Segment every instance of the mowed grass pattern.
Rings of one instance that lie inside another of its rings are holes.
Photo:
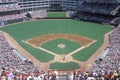
[[[79,43],[77,42],[72,41],[61,38],[57,38],[59,39],[55,39],[47,42],[43,44],[42,44],[41,48],[42,47],[57,54],[67,54],[81,47]],[[64,48],[57,47],[59,46],[57,45],[62,45],[60,44],[64,45]]]
[[[71,20],[48,20],[47,19],[43,20],[35,21],[31,22],[27,22],[19,24],[7,26],[0,29],[10,34],[19,44],[31,54],[34,56],[39,60],[43,62],[46,62],[54,59],[54,56],[45,52],[35,48],[22,42],[22,40],[27,40],[40,35],[47,34],[60,33],[64,33],[75,34],[84,36],[94,39],[92,40],[97,40],[97,42],[96,42],[92,45],[91,46],[91,47],[86,48],[79,52],[77,52],[74,56],[73,54],[74,59],[81,60],[85,61],[88,60],[91,55],[100,47],[103,42],[103,38],[104,34],[112,30],[112,28],[108,26],[99,24],[92,23],[79,21]]]

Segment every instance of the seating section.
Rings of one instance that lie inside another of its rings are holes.
[[[30,19],[30,17],[26,16],[26,14],[25,13],[21,14],[20,14],[16,11],[12,11],[10,14],[9,11],[7,15],[6,12],[4,12],[5,14],[0,15],[0,26],[1,26],[14,23],[19,22],[26,21]],[[31,16],[32,19],[37,19],[46,18],[47,16],[47,11],[45,10],[41,10],[37,11],[27,13]]]
[[[25,16],[20,14],[12,14],[10,15],[0,16],[0,22],[11,20],[23,18],[25,18]]]
[[[14,53],[13,52],[14,48],[12,48],[6,40],[2,32],[0,32],[0,66],[1,64],[0,68],[1,67],[5,69],[8,69],[13,67],[17,70],[23,71],[27,73],[28,72],[34,72],[36,70],[32,63],[25,61],[21,58],[19,57]]]
[[[23,20],[28,20],[28,18],[23,14],[12,14],[8,15],[4,15],[0,16],[0,26],[1,26],[13,23],[20,22],[25,21]]]
[[[0,4],[0,12],[9,11],[13,10],[17,10],[21,8],[20,7],[17,3],[12,3],[14,4]]]
[[[26,15],[20,14],[20,7],[17,2],[17,0],[2,0],[0,3],[0,26],[1,26],[14,23],[19,22],[21,22],[27,20],[29,19],[25,16]]]
[[[111,16],[107,17],[109,16],[99,15],[91,14],[84,12],[80,12],[80,15],[76,16],[81,20],[91,21],[103,23],[104,22],[105,23],[109,23],[113,20],[114,20],[115,17]]]
[[[87,12],[96,13],[103,14],[112,15],[116,15],[111,13],[118,8],[119,8],[119,5],[114,4],[110,3],[112,4],[108,3],[110,4],[100,3],[83,3],[82,6],[81,4],[77,10],[79,10]],[[117,13],[117,12],[116,11],[116,13]]]
[[[76,10],[76,11],[73,15],[72,17],[75,19],[80,20],[92,21],[102,23],[106,23],[111,24],[111,21],[115,20],[113,19],[120,17],[116,14],[120,14],[119,9],[120,9],[120,5],[119,4],[111,3],[93,3],[83,2]],[[116,22],[113,24],[111,25],[116,25]],[[118,22],[117,26],[119,24]]]
[[[18,80],[20,80],[15,78],[19,77],[20,79],[20,75],[22,76],[24,75],[24,78],[26,77],[25,76],[29,76],[34,73],[41,73],[41,76],[43,72],[35,67],[33,63],[29,60],[27,59],[25,60],[19,56],[18,55],[17,53],[16,55],[14,51],[15,49],[11,47],[5,38],[2,32],[0,32],[0,80]],[[26,80],[24,79],[23,79],[21,80]],[[13,78],[14,76],[14,79]]]
[[[109,4],[105,3],[90,3],[84,2],[77,8],[75,13],[71,12],[67,12],[67,17],[72,16],[72,18],[79,20],[91,21],[103,23],[108,23],[117,26],[109,36],[109,39],[110,43],[105,52],[106,52],[104,56],[102,59],[98,59],[92,64],[90,66],[85,72],[78,71],[72,72],[67,72],[63,74],[65,75],[61,77],[62,79],[61,80],[64,80],[64,78],[64,77],[68,80],[120,80],[120,18],[117,17],[120,17],[116,14],[120,14],[119,10],[120,8],[120,7],[118,4],[110,3]],[[57,71],[54,72],[49,75],[43,71],[34,66],[34,63],[29,60],[25,57],[20,54],[15,48],[11,47],[11,46],[6,39],[3,33],[1,31],[0,34],[0,80],[60,80],[59,74]],[[19,22],[29,19],[24,15],[26,14],[22,14],[12,13],[13,14],[4,15],[0,15],[0,26],[2,25],[9,24],[17,22]],[[13,4],[8,4],[0,5],[0,12],[12,11],[13,10],[19,9],[19,6],[15,3]],[[29,13],[33,19],[36,19],[43,18],[47,17],[47,13],[46,10],[39,10],[41,11],[37,11],[31,12]],[[13,0],[12,0],[13,2],[15,1]]]
[[[34,19],[41,18],[43,18],[47,17],[47,11],[45,10],[41,10],[37,11],[29,12],[30,16]]]

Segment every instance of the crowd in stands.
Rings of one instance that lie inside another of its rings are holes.
[[[26,14],[22,13],[24,14],[16,14],[2,15],[0,17],[0,26],[1,26],[14,23],[19,22],[26,21],[30,19],[30,18],[35,19],[46,18],[47,17],[47,13],[46,10],[41,10],[37,11],[29,12],[29,14],[31,17],[26,16]]]
[[[16,3],[12,3],[14,4],[0,4],[0,12],[9,11],[14,10],[18,10],[20,8],[18,4]]]
[[[82,4],[78,9],[79,10],[93,13],[99,13],[104,14],[113,15],[112,12],[113,11],[119,6],[115,4],[110,3],[112,4],[99,3],[84,3],[86,4]]]
[[[36,77],[38,74],[38,76],[43,74],[44,72],[40,70],[35,67],[34,67],[33,63],[28,60],[24,60],[16,55],[16,54],[13,53],[14,48],[12,48],[6,40],[2,32],[0,32],[0,80],[21,80],[16,78],[25,78],[28,80],[31,80],[26,78],[30,78],[31,77],[27,77],[34,74],[32,73],[36,73]],[[40,79],[34,79],[37,80],[42,80]],[[26,79],[22,79],[24,80]]]
[[[80,12],[80,15],[76,16],[82,20],[93,21],[95,22],[99,22],[102,23],[100,22],[109,23],[113,20],[114,20],[114,17],[109,16],[108,18],[108,16],[98,15],[91,14],[82,12]]]
[[[29,12],[30,16],[34,19],[45,18],[47,17],[47,11],[45,10],[38,10],[40,11],[35,11]]]
[[[120,21],[120,18],[115,18],[115,19],[111,21],[111,25],[112,24],[116,26],[119,25]]]
[[[4,15],[0,16],[0,26],[2,26],[8,24],[19,22],[21,22],[28,19],[24,14],[12,14],[8,15]]]
[[[10,15],[0,16],[0,22],[11,20],[23,18],[25,18],[25,16],[20,14],[12,14]]]
[[[111,24],[111,20],[112,21],[116,18],[120,17],[120,16],[116,15],[119,14],[120,14],[119,9],[120,9],[120,5],[119,4],[111,3],[93,3],[83,2],[76,10],[76,11],[73,15],[72,17],[75,19],[80,20],[95,21],[93,22],[106,23]],[[119,24],[120,22],[119,23],[115,22],[113,23],[112,24],[112,25],[116,25],[115,26]]]
[[[0,17],[0,26],[1,26],[9,24],[19,22],[23,22],[21,21],[27,20],[27,16],[26,18],[23,14],[16,14],[19,12],[16,11],[15,13],[15,10],[18,10],[20,7],[16,1],[17,0],[9,0],[5,1],[3,0],[0,4],[0,14],[1,12]],[[7,13],[8,13],[8,14],[7,15]]]
[[[0,0],[0,3],[12,2],[17,2],[17,0]]]

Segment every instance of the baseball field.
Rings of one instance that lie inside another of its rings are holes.
[[[95,23],[86,22],[73,20],[71,19],[40,19],[42,20],[26,22],[23,23],[6,26],[0,29],[1,30],[8,34],[11,37],[25,50],[37,60],[40,62],[38,66],[43,66],[47,68],[45,69],[57,69],[62,70],[79,69],[84,67],[84,65],[88,65],[87,61],[91,58],[104,42],[104,35],[112,30],[113,28],[107,25],[103,25]],[[21,53],[26,57],[31,60],[32,57],[26,56],[23,54],[27,54],[25,53]],[[15,44],[14,42],[11,44]],[[96,58],[98,57],[97,55]]]

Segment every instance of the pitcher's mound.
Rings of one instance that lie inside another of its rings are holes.
[[[58,44],[57,47],[62,49],[66,47],[66,45],[64,44]]]

